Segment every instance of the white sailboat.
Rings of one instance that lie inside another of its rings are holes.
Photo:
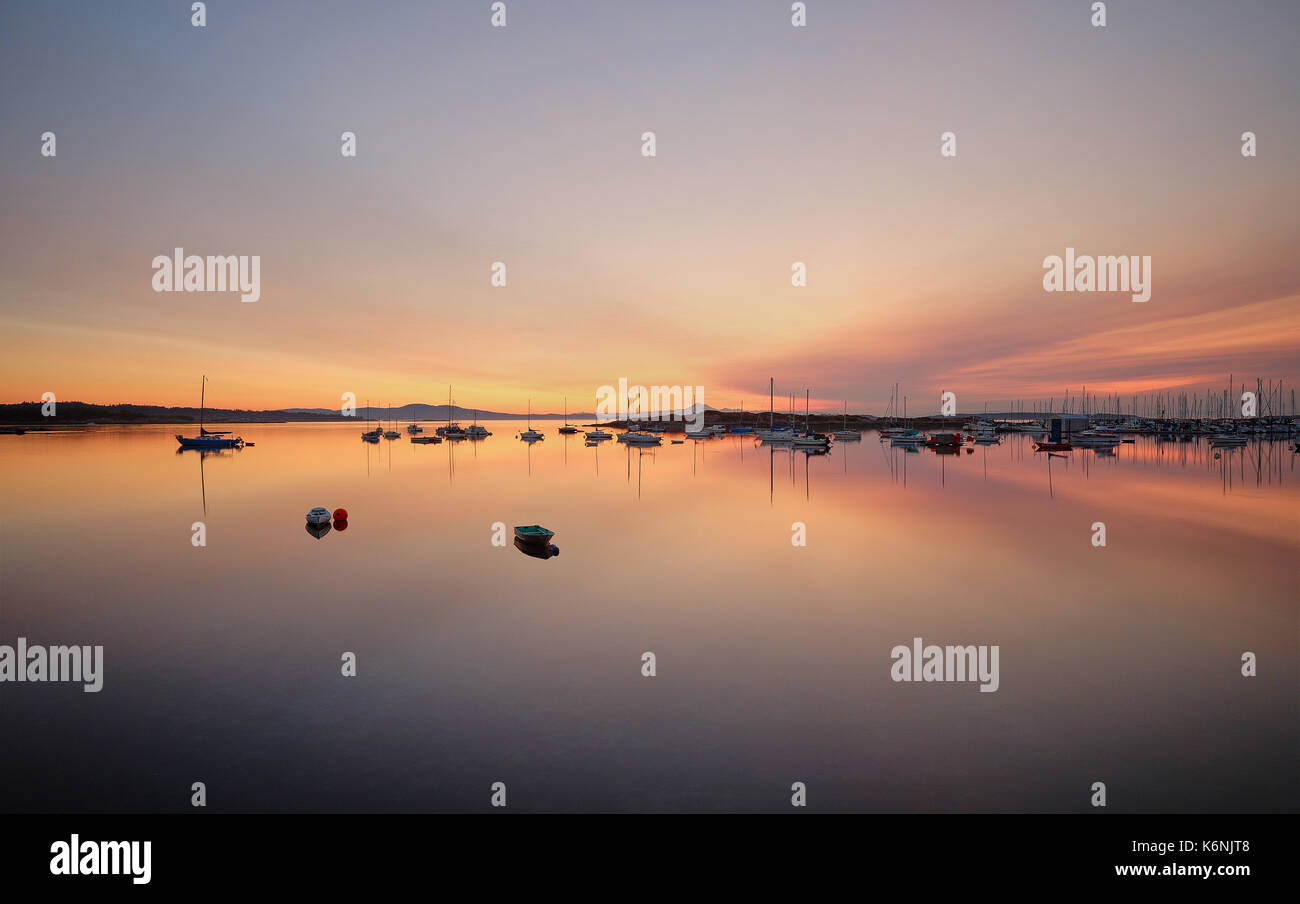
[[[824,434],[810,431],[808,423],[809,414],[808,410],[809,400],[809,390],[806,389],[805,422],[804,432],[794,437],[792,443],[796,448],[815,449],[823,449],[829,447],[830,439]]]
[[[861,433],[856,430],[849,430],[847,427],[847,403],[845,399],[844,406],[844,425],[842,430],[832,432],[833,437],[838,441],[852,441],[861,439]]]
[[[519,437],[522,441],[530,443],[536,442],[545,439],[542,433],[531,428],[531,400],[528,401],[528,429],[520,433]]]
[[[475,410],[473,423],[469,427],[465,428],[465,433],[467,437],[473,440],[482,439],[493,434],[487,429],[477,424],[477,410]]]

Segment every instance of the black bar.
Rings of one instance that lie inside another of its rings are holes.
[[[611,897],[647,895],[650,886],[764,888],[807,882],[807,891],[830,882],[861,890],[912,883],[927,896],[941,889],[1064,889],[1099,886],[1182,892],[1202,886],[1220,895],[1256,882],[1277,886],[1294,878],[1294,822],[1287,816],[1141,816],[891,815],[835,816],[800,813],[778,816],[517,816],[502,812],[471,816],[401,815],[14,815],[0,820],[0,880],[5,888],[120,890],[376,890],[412,882],[431,891],[451,891],[463,880],[485,893],[520,881],[536,889],[603,887]],[[52,845],[71,842],[74,832],[80,842],[150,841],[149,883],[136,884],[130,875],[76,876],[51,874]],[[1248,875],[1186,875],[1189,867],[1248,869]],[[1118,875],[1118,869],[1152,866],[1156,876]]]

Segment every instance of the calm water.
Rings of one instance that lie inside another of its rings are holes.
[[[0,808],[12,810],[188,810],[191,782],[205,781],[211,811],[487,811],[492,782],[506,782],[510,810],[788,810],[792,781],[807,783],[810,810],[1086,811],[1093,781],[1106,781],[1111,811],[1260,811],[1297,809],[1297,556],[1300,462],[1281,441],[1216,455],[1205,443],[1136,442],[1109,459],[1087,451],[1048,460],[1022,435],[954,457],[881,446],[873,432],[822,457],[769,449],[739,437],[639,451],[611,442],[594,449],[540,421],[547,440],[528,447],[509,421],[484,442],[418,446],[402,440],[364,445],[355,425],[239,425],[254,448],[220,454],[177,453],[173,428],[96,428],[54,435],[0,436],[0,643],[103,644],[106,676],[99,695],[63,684],[0,684]],[[1000,690],[981,694],[974,683],[893,683],[890,650],[919,636],[927,643],[999,645]],[[491,543],[494,522],[551,527],[561,555],[543,561]],[[303,517],[315,505],[349,509],[348,529],[314,538]],[[1240,655],[1258,654],[1258,678],[1240,676]],[[340,677],[342,652],[357,653],[358,677]],[[642,652],[657,654],[657,677],[641,677]],[[193,522],[206,523],[207,547],[191,545]],[[807,547],[791,545],[793,522],[806,524]],[[1106,523],[1107,547],[1091,545],[1095,521]]]

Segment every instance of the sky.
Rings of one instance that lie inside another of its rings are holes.
[[[921,413],[952,390],[961,409],[1065,394],[1217,389],[1233,375],[1300,382],[1300,117],[1298,113],[1300,3],[1109,2],[1105,28],[1091,26],[1090,2],[808,2],[807,27],[791,27],[790,2],[506,1],[507,27],[492,28],[490,2],[208,2],[206,28],[192,27],[188,2],[49,2],[0,7],[0,403],[40,399],[194,405],[202,373],[214,407],[338,407],[345,392],[377,404],[438,403],[454,383],[456,403],[486,410],[590,410],[600,385],[701,385],[711,406],[764,408],[771,376],[779,399],[810,389],[814,407],[881,412],[896,381]],[[1134,304],[1127,293],[1046,293],[1043,260],[1070,247],[1080,254],[1151,256],[1151,301]],[[194,255],[259,255],[262,296],[152,291],[152,260],[179,247]],[[340,154],[342,132],[356,132],[357,156]],[[1256,132],[1257,157],[1242,156],[1242,132]],[[806,264],[807,286],[791,286],[792,263]],[[41,156],[43,132],[55,132],[57,156]],[[940,154],[944,131],[956,133],[956,157]],[[495,261],[506,264],[506,287],[490,285]],[[643,132],[655,132],[656,157],[642,156]]]

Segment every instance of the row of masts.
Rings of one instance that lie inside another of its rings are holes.
[[[1255,378],[1253,390],[1245,383],[1237,383],[1237,392],[1233,392],[1234,376],[1229,374],[1227,386],[1221,390],[1207,389],[1204,394],[1186,392],[1159,392],[1132,394],[1088,392],[1086,385],[1079,391],[1066,390],[1062,399],[1008,400],[1006,413],[1018,416],[1041,417],[1064,414],[1097,417],[1198,420],[1234,420],[1249,417],[1243,414],[1243,397],[1249,390],[1255,395],[1255,411],[1250,417],[1295,417],[1297,413],[1295,390],[1284,391],[1283,380]],[[907,419],[907,396],[900,396],[899,383],[891,387],[890,399],[882,417],[897,424]],[[990,405],[985,402],[984,411],[988,412]],[[775,413],[770,411],[770,426]],[[792,419],[794,405],[791,397]]]
[[[1067,389],[1060,402],[1054,397],[1044,400],[1010,400],[1006,403],[1012,413],[1032,415],[1066,414],[1098,417],[1199,420],[1233,420],[1248,417],[1243,412],[1243,396],[1249,391],[1255,395],[1255,413],[1249,417],[1293,417],[1297,414],[1295,390],[1284,391],[1282,380],[1256,378],[1252,388],[1246,383],[1239,383],[1233,392],[1234,377],[1229,375],[1227,386],[1223,390],[1207,389],[1204,393],[1178,392],[1159,392],[1125,395],[1118,393],[1089,393],[1085,385],[1078,393]]]

